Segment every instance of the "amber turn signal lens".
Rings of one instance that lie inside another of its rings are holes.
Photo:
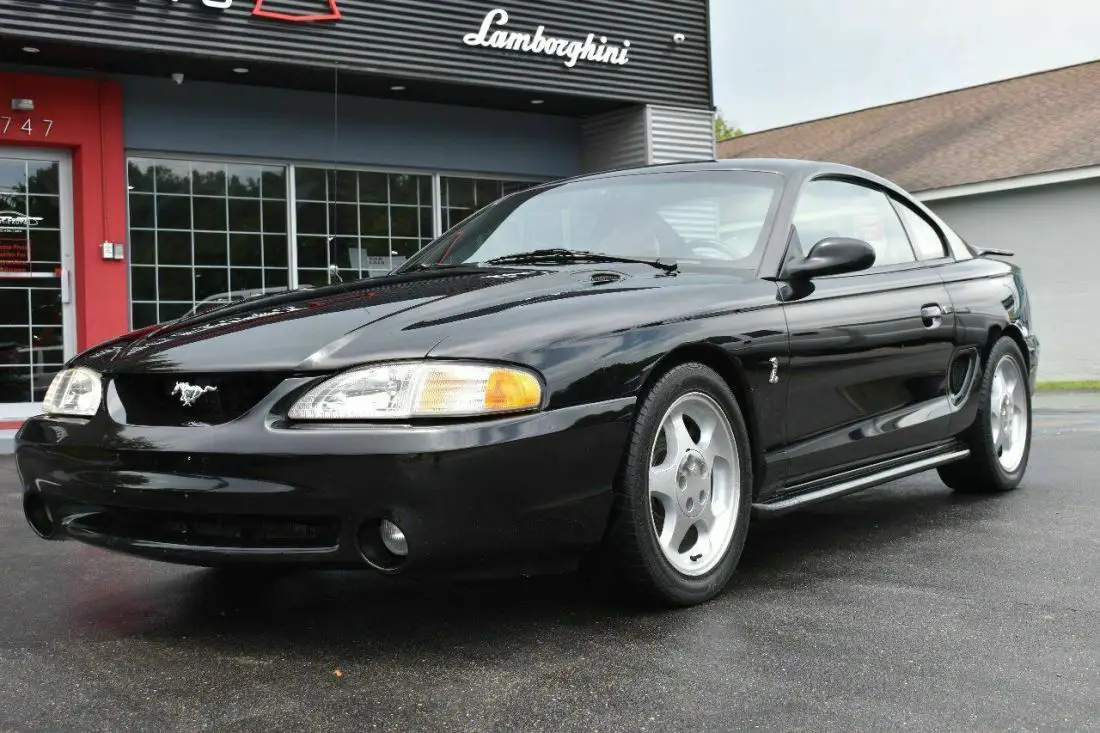
[[[512,410],[533,408],[539,405],[541,398],[541,388],[536,378],[528,373],[501,369],[494,369],[490,374],[484,397],[484,407],[490,410]]]
[[[539,409],[542,401],[542,388],[538,376],[524,369],[440,360],[363,366],[335,376],[314,387],[292,406],[288,416],[295,420],[353,420],[404,419],[412,417],[464,417]]]

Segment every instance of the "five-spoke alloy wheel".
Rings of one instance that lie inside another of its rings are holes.
[[[710,571],[723,556],[734,534],[740,497],[740,475],[735,469],[739,464],[737,445],[729,421],[716,401],[702,392],[690,392],[677,399],[666,411],[653,444],[648,481],[654,530],[662,553],[676,570],[688,576],[700,576]]]
[[[962,436],[972,453],[966,460],[941,467],[938,474],[949,487],[960,493],[994,493],[1008,491],[1018,486],[1026,470],[1031,446],[1032,410],[1031,392],[1025,360],[1019,347],[1013,339],[1003,335],[994,345],[987,359],[978,399],[977,415],[970,429]]]
[[[1009,473],[1016,470],[1023,459],[1028,442],[1030,427],[1027,387],[1019,362],[1010,355],[1003,355],[994,368],[990,394],[990,426],[991,438],[1000,466]]]
[[[748,434],[741,408],[725,380],[712,369],[696,362],[672,367],[641,398],[619,480],[610,525],[599,555],[610,580],[623,582],[652,599],[677,605],[691,605],[711,599],[723,589],[735,570],[745,542],[751,506],[752,464]]]

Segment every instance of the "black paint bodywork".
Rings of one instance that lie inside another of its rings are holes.
[[[400,568],[487,568],[577,556],[600,541],[610,510],[612,489],[638,398],[661,370],[688,359],[710,364],[727,379],[747,414],[754,456],[755,500],[759,505],[825,485],[834,477],[947,446],[975,420],[983,358],[1001,334],[1017,339],[1028,363],[1032,389],[1039,353],[1020,270],[1005,262],[978,257],[933,214],[889,182],[847,167],[805,162],[741,160],[656,167],[604,175],[745,169],[771,171],[786,180],[757,270],[668,272],[642,264],[469,266],[398,273],[383,278],[273,295],[125,336],[86,351],[71,362],[105,374],[105,404],[93,419],[37,417],[27,422],[16,437],[17,466],[26,490],[44,498],[63,535],[115,549],[181,563],[272,561],[364,566],[357,535],[363,524],[390,517],[406,531],[411,552]],[[341,426],[291,423],[285,416],[295,397],[326,376],[363,363],[422,358],[487,360],[535,368],[545,380],[546,404],[535,414],[480,420]],[[793,259],[791,209],[806,181],[823,176],[857,179],[907,201],[945,234],[953,255],[947,258],[797,282],[784,279],[784,266]],[[233,407],[232,419],[200,427],[183,425],[164,407],[127,412],[123,392],[146,389],[153,402],[175,378],[215,379],[255,398]],[[958,395],[948,388],[952,362],[974,365]],[[928,303],[942,307],[943,323],[930,329],[921,312]]]

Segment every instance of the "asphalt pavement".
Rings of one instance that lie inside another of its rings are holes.
[[[243,580],[214,571],[171,566],[115,555],[73,542],[42,542],[24,525],[11,457],[0,458],[0,731],[601,731],[859,730],[1100,731],[1100,456],[1100,412],[1067,405],[1037,414],[1032,462],[1024,487],[1008,495],[989,498],[955,497],[930,473],[753,527],[738,576],[725,594],[700,608],[648,613],[591,597],[574,576],[395,587],[367,573],[319,573]]]

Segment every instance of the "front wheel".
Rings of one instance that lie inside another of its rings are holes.
[[[941,467],[938,471],[943,482],[958,493],[999,493],[1015,489],[1023,478],[1030,455],[1032,419],[1032,403],[1024,358],[1017,344],[1010,337],[1002,337],[995,343],[987,361],[987,367],[981,386],[979,407],[975,421],[962,437],[972,452],[966,460]]]
[[[610,579],[625,584],[653,600],[676,605],[693,605],[713,598],[726,586],[738,563],[748,530],[752,481],[750,444],[742,412],[728,385],[716,372],[699,363],[679,365],[660,378],[641,401],[616,489],[615,504],[601,554]]]

